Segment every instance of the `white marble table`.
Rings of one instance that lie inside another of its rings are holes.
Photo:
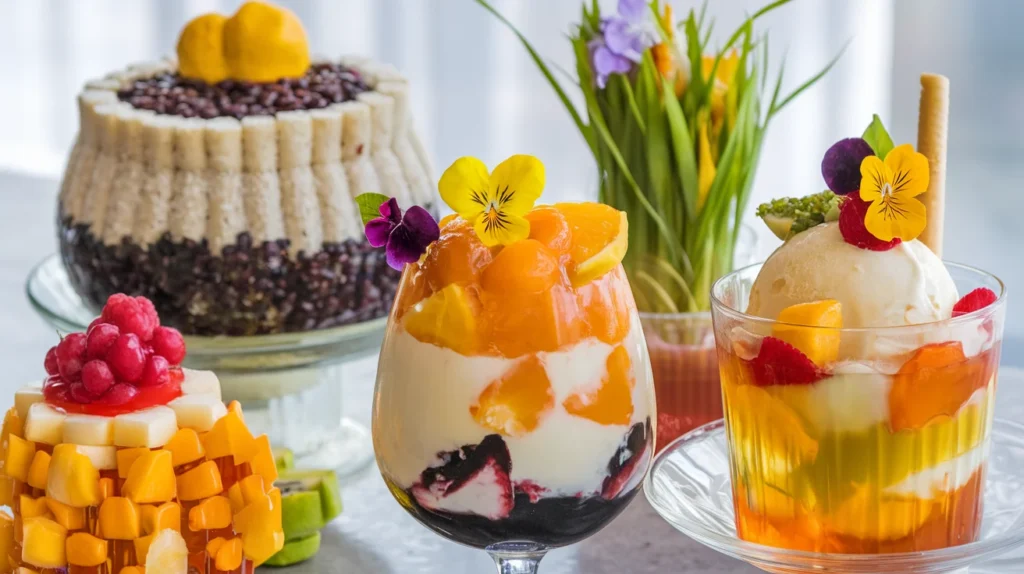
[[[444,540],[417,524],[390,496],[374,466],[342,483],[345,512],[324,531],[324,546],[317,558],[304,564],[278,571],[284,574],[478,574],[495,571],[486,554]],[[21,384],[40,377],[44,353],[57,337],[31,310],[23,293],[24,281],[31,267],[56,249],[54,228],[55,182],[0,174],[0,294],[6,302],[0,315],[0,364],[4,365],[0,386],[0,397],[10,397]],[[552,552],[542,563],[541,574],[738,574],[758,571],[743,563],[722,556],[682,536],[658,517],[641,496],[622,516],[603,531],[577,546]],[[368,424],[375,362],[371,359],[350,364],[344,387],[347,413],[355,419]],[[1024,372],[1004,370],[1001,380],[1015,384],[1001,384],[999,414],[1024,421]],[[971,574],[1024,573],[1024,552],[987,567],[972,569]],[[1004,362],[1020,365],[1020,356],[1004,343]]]

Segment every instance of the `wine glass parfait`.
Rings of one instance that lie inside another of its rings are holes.
[[[441,176],[441,196],[456,213],[437,223],[414,208],[402,215],[391,199],[366,226],[370,241],[387,246],[389,262],[406,263],[380,356],[373,414],[373,438],[379,468],[393,495],[418,521],[447,539],[490,552],[501,572],[534,573],[547,550],[578,542],[608,524],[637,494],[652,456],[654,397],[649,361],[633,298],[620,263],[626,251],[626,214],[602,204],[584,203],[532,207],[544,185],[544,167],[535,157],[511,156],[491,172],[476,158],[460,158]],[[364,202],[368,211],[384,197]]]

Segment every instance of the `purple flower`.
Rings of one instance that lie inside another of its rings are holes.
[[[601,19],[600,36],[593,39],[589,44],[592,66],[596,74],[596,83],[599,88],[605,88],[609,76],[617,73],[624,74],[630,72],[635,64],[641,62],[644,51],[657,42],[657,33],[648,17],[648,8],[645,0],[618,0],[618,14]]]
[[[406,264],[418,261],[430,244],[439,238],[439,228],[437,223],[427,211],[419,206],[412,206],[403,215],[394,197],[379,206],[380,216],[367,222],[364,229],[368,242],[374,247],[386,247],[387,264],[398,271]]]

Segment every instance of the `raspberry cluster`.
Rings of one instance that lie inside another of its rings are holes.
[[[69,334],[47,352],[44,362],[44,368],[49,376],[44,386],[44,396],[51,402],[111,405],[123,405],[137,396],[141,388],[158,387],[171,381],[171,369],[177,367],[185,357],[186,349],[183,337],[176,329],[162,326],[152,302],[144,297],[132,297],[122,294],[114,294],[107,301],[100,316],[89,325],[87,332]]]

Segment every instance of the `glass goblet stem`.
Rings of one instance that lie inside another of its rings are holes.
[[[486,549],[491,556],[498,568],[498,574],[537,574],[539,564],[548,549],[542,545],[526,542],[512,542],[492,545]]]

